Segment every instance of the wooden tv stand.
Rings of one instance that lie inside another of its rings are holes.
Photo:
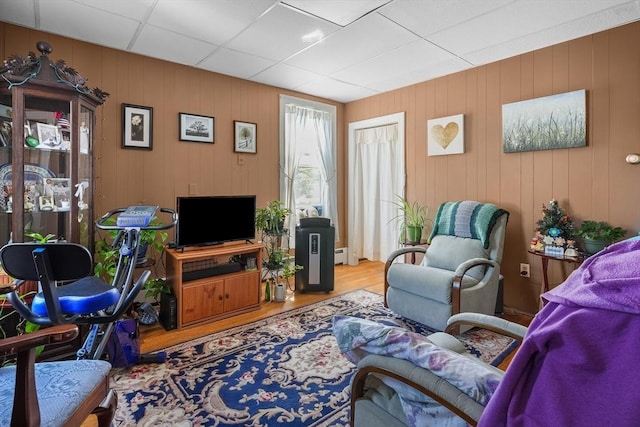
[[[217,320],[257,309],[260,305],[261,265],[262,244],[241,242],[203,248],[167,249],[166,254],[166,266],[167,280],[177,299],[177,328]],[[244,259],[251,257],[255,258],[257,269],[250,271],[245,270],[226,272],[235,269],[229,263],[234,255]]]

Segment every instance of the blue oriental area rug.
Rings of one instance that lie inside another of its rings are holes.
[[[349,426],[350,382],[356,367],[340,354],[332,330],[332,317],[339,314],[358,317],[403,327],[426,334],[432,332],[423,326],[401,319],[383,306],[381,295],[360,290],[217,333],[182,344],[167,348],[167,361],[163,364],[138,365],[128,369],[121,368],[112,370],[111,386],[116,390],[119,399],[115,425],[122,426],[276,426],[284,424],[294,426]],[[496,365],[518,344],[514,340],[485,330],[473,330],[459,337],[471,351],[479,355],[486,361]]]

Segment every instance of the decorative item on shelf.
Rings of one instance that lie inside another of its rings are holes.
[[[567,246],[565,250],[564,256],[566,257],[575,258],[579,256],[579,254],[575,246],[575,241],[570,239],[571,240],[567,240]]]
[[[561,231],[555,227],[553,227],[548,230],[548,235],[544,237],[544,253],[551,256],[560,257],[564,256],[564,239],[560,235]]]
[[[627,231],[619,227],[615,227],[604,221],[584,220],[577,231],[577,235],[582,238],[584,246],[585,252],[590,255],[593,255],[612,243],[625,237]]]

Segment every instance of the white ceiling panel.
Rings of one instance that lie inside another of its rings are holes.
[[[399,76],[405,75],[411,72],[422,68],[426,69],[430,66],[448,61],[457,57],[450,53],[441,49],[426,41],[420,40],[369,60],[357,64],[342,71],[332,74],[332,77],[351,83],[365,85],[374,82],[385,80]],[[398,64],[403,64],[399,68]]]
[[[197,65],[200,68],[216,72],[241,78],[248,79],[258,73],[277,63],[276,62],[244,53],[223,48],[219,48],[212,54]]]
[[[320,75],[304,70],[281,63],[279,63],[255,75],[252,80],[274,86],[291,89],[295,89],[300,86],[313,80],[321,77]]]
[[[36,14],[35,12],[36,8],[33,0],[24,0],[20,2],[13,0],[0,0],[0,16],[2,21],[8,22],[27,27],[35,28],[36,24]]]
[[[471,19],[484,15],[515,1],[513,0],[486,0],[480,1],[458,0],[430,0],[426,1],[406,0],[396,0],[380,9],[379,13],[400,24],[419,35],[423,37],[462,24]]]
[[[157,0],[84,0],[74,0],[74,1],[91,7],[118,15],[136,20],[143,23],[153,9],[153,7]]]
[[[160,59],[169,60],[180,64],[191,65],[195,65],[214,51],[217,46],[174,33],[151,25],[146,25],[140,33],[131,50],[134,52]],[[163,49],[155,48],[159,44]]]
[[[640,20],[640,0],[0,0],[0,20],[113,48],[123,50],[343,102],[347,102],[485,64]],[[302,39],[313,33],[317,38]]]
[[[297,87],[296,90],[305,93],[334,100],[340,102],[348,102],[355,99],[359,99],[379,94],[375,91],[361,86],[350,84],[326,77],[316,79]]]
[[[303,14],[284,6],[278,5],[259,18],[255,23],[226,45],[226,47],[276,61],[280,61],[304,49],[308,48],[311,44],[302,40],[303,36],[319,30],[326,36],[341,28],[336,25],[328,23],[320,19]]]
[[[288,59],[286,63],[323,74],[330,74],[362,61],[372,58],[399,47],[410,43],[418,39],[416,35],[397,25],[377,13],[373,13],[361,19],[348,27],[335,32],[320,43],[314,45],[308,49]]]
[[[263,13],[273,5],[273,0],[188,0],[188,7],[185,8],[185,2],[173,0],[159,0],[148,20],[149,24],[176,32],[187,36],[214,44],[220,45],[230,40],[252,23]]]
[[[372,11],[389,2],[391,0],[316,0],[312,1],[306,0],[284,0],[284,3],[301,10],[341,26],[345,26],[368,14]]]
[[[139,25],[138,21],[112,13],[97,9],[69,0],[58,0],[54,1],[39,1],[40,27],[43,31],[64,35],[69,37],[119,49],[126,49]],[[60,13],[61,9],[64,13]]]

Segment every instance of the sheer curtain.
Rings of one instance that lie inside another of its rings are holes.
[[[290,102],[285,102],[283,107],[284,113],[284,142],[281,146],[282,152],[281,174],[282,178],[282,200],[291,212],[296,213],[296,203],[294,189],[294,184],[302,152],[296,141],[300,141],[311,130],[314,137],[321,166],[320,169],[322,182],[321,189],[323,216],[330,218],[335,230],[337,240],[339,235],[339,227],[337,211],[337,176],[335,152],[335,127],[334,120],[330,112]],[[291,214],[288,220],[288,226],[290,237],[290,247],[295,248],[295,228],[297,220],[296,215]]]
[[[354,193],[354,214],[355,230],[350,235],[354,236],[355,253],[358,258],[364,258],[374,261],[385,261],[390,253],[398,247],[398,231],[394,221],[397,214],[397,208],[393,203],[398,195],[404,194],[404,159],[398,136],[399,127],[396,123],[367,129],[356,129],[355,134],[355,173],[353,177]]]

